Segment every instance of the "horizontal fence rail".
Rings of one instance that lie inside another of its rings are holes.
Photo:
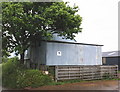
[[[55,66],[55,77],[56,81],[63,80],[73,79],[88,80],[104,79],[105,78],[117,78],[118,67],[117,65],[111,66],[100,66],[97,65],[93,66]]]

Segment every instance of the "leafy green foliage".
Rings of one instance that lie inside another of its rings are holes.
[[[31,87],[29,86],[33,87],[37,87],[41,86],[46,85],[51,82],[52,82],[52,81],[49,76],[45,75],[39,71],[37,70],[29,70],[25,71],[25,72],[20,74],[18,77],[17,84],[18,84],[17,86],[18,88]]]
[[[16,86],[17,75],[19,71],[18,72],[19,69],[18,64],[19,66],[19,62],[16,62],[15,58],[11,58],[13,59],[10,59],[5,63],[2,64],[2,78],[3,86],[6,86],[12,88],[15,86]]]
[[[2,64],[0,64],[0,86],[2,86]]]
[[[71,7],[66,4],[68,3],[60,2],[19,2],[6,2],[2,3],[2,28],[3,34],[2,32],[3,49],[4,53],[6,51],[11,52],[15,51],[17,54],[21,54],[21,58],[23,58],[25,50],[29,47],[31,42],[34,42],[38,40],[47,39],[52,39],[52,35],[55,33],[57,33],[61,36],[65,36],[65,37],[70,39],[74,39],[76,33],[81,32],[81,28],[80,27],[82,19],[79,15],[75,13],[78,12],[78,7]]]
[[[13,88],[18,88],[33,87],[37,87],[49,84],[51,81],[52,83],[52,80],[49,76],[42,73],[41,71],[37,70],[33,70],[27,69],[22,65],[20,64],[16,58],[13,58],[9,60],[5,63],[3,63],[2,75],[2,79],[3,85],[4,87]]]

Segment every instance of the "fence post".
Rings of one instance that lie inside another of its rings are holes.
[[[58,66],[55,66],[55,80],[57,83],[58,77]]]
[[[102,66],[100,66],[100,76],[101,80],[103,77],[102,73],[103,74]]]
[[[116,77],[118,78],[119,77],[118,74],[118,65],[116,65],[116,70],[117,68],[116,73]]]

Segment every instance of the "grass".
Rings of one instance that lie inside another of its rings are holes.
[[[76,79],[77,80],[67,80],[55,82],[50,83],[49,85],[62,85],[70,83],[74,83],[85,82],[94,82],[107,80],[120,80],[119,78],[113,79],[111,79],[107,78],[109,79],[105,79],[93,80],[86,80],[88,81]]]
[[[2,64],[0,64],[0,85],[2,85]]]
[[[67,80],[55,82],[50,83],[49,85],[61,85],[71,83],[82,82],[84,81],[82,81],[78,79],[79,80]]]
[[[55,82],[50,83],[49,85],[62,85],[70,83],[74,83],[87,82],[95,82],[100,80],[88,80],[88,81],[76,79],[77,80],[67,80]]]
[[[120,78],[107,78],[105,79],[101,79],[104,80],[118,80]]]

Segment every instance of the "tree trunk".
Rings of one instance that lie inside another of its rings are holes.
[[[24,64],[24,51],[21,55],[20,53],[20,60],[21,64]]]

